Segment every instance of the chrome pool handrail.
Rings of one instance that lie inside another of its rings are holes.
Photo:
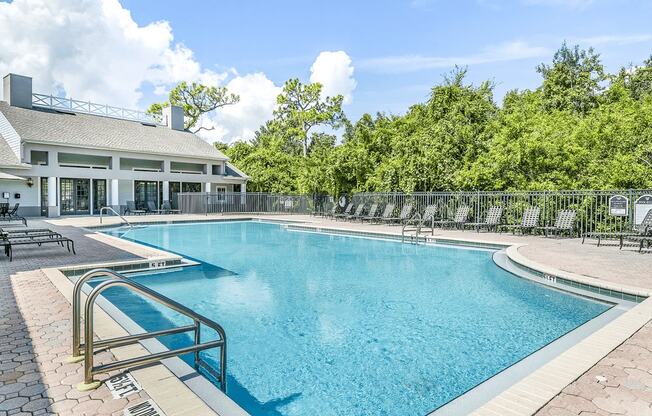
[[[77,350],[77,356],[82,345],[84,349],[84,381],[79,389],[85,389],[97,387],[98,383],[93,380],[93,375],[103,372],[156,362],[163,359],[194,352],[194,365],[196,370],[202,367],[219,381],[221,390],[226,392],[226,335],[222,326],[171,299],[140,284],[119,273],[106,269],[96,269],[87,273],[76,282],[73,297],[73,324],[77,329],[77,337],[73,342],[73,351]],[[104,290],[116,286],[121,286],[145,296],[193,320],[193,324],[169,329],[124,336],[97,341],[93,340],[93,307],[97,299]],[[193,345],[185,347],[118,361],[94,367],[94,347],[110,348],[134,344],[141,340],[185,332],[194,331]],[[79,325],[80,317],[79,308],[81,287],[85,281],[97,276],[108,276],[112,278],[101,283],[91,291],[85,303],[84,344],[79,341]],[[219,373],[212,368],[200,358],[199,352],[211,348],[220,348]],[[200,335],[201,323],[214,330],[219,336],[218,340],[201,343]]]
[[[417,219],[415,238],[415,244],[418,244],[418,240],[422,225],[422,218],[421,214],[417,212],[415,215],[414,215],[407,221],[403,224],[401,234],[401,242],[405,242],[405,233],[406,229],[410,224],[411,226],[411,221]],[[412,241],[411,235],[410,237],[410,241]]]
[[[111,211],[112,212],[117,216],[121,218],[129,227],[133,228],[133,225],[123,216],[116,211],[111,207],[105,206],[100,208],[100,224],[102,224],[103,220],[103,214],[105,210]]]

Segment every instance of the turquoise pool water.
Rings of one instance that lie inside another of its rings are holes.
[[[203,263],[175,271],[136,275],[138,281],[190,307],[224,325],[228,339],[228,395],[253,415],[424,415],[608,309],[607,305],[555,291],[516,277],[495,266],[491,251],[459,248],[403,244],[399,242],[290,231],[277,224],[250,222],[223,222],[136,228],[119,236],[178,253]],[[106,297],[148,330],[186,322],[185,318],[118,288],[109,290]],[[178,336],[165,339],[168,346],[187,344],[188,338]]]

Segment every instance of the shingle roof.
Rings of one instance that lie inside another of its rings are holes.
[[[130,121],[79,113],[71,114],[41,108],[27,109],[10,106],[6,102],[0,101],[0,110],[25,142],[33,142],[89,148],[132,152],[139,153],[182,156],[196,158],[222,160],[229,159],[216,148],[190,132],[173,130],[163,126],[149,126],[136,121]]]
[[[17,166],[21,164],[16,155],[2,135],[0,133],[0,166]]]

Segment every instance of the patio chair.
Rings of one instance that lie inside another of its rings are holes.
[[[372,215],[370,210],[367,216],[361,217],[361,222],[367,221],[372,222],[378,222],[382,221],[382,219],[391,217],[395,208],[395,204],[390,204],[385,205],[383,212],[380,216],[376,215]]]
[[[0,220],[7,221],[19,221],[23,223],[23,225],[27,226],[27,221],[24,217],[17,215],[17,212],[20,204],[16,203],[12,209],[9,209],[8,204],[4,206],[2,212],[0,213],[1,217]]]
[[[325,211],[324,218],[334,218],[334,216],[338,213],[337,211],[339,207],[340,206],[336,203],[334,203],[330,210],[326,212]]]
[[[410,231],[416,231],[417,234],[420,234],[421,229],[430,222],[431,234],[434,235],[434,219],[436,214],[438,210],[436,205],[432,204],[427,206],[422,214],[416,214],[411,218],[404,223],[404,227],[402,231],[402,235]]]
[[[172,209],[169,201],[163,201],[162,206],[161,204],[161,209],[164,213],[169,214],[179,214],[182,212],[178,209]]]
[[[398,217],[384,217],[380,219],[382,223],[383,222],[389,224],[396,223],[401,224],[408,220],[411,216],[413,209],[413,204],[406,204],[402,208]]]
[[[544,236],[548,237],[551,233],[555,235],[560,235],[564,232],[568,232],[569,236],[572,236],[575,227],[576,211],[574,210],[559,210],[557,216],[555,224],[553,226],[549,226],[535,227],[536,230],[541,230],[544,232]]]
[[[475,228],[478,233],[482,228],[486,228],[488,231],[495,230],[499,227],[502,216],[503,210],[503,206],[491,206],[487,212],[484,222],[465,223],[464,226],[471,227]]]
[[[154,201],[147,201],[148,213],[162,214],[165,211],[162,209],[157,209],[155,204]]]
[[[375,204],[372,204],[369,210],[365,215],[355,216],[356,217],[351,219],[355,220],[359,220],[362,222],[366,219],[375,217],[378,210],[379,205],[377,203],[373,203]]]
[[[348,221],[349,220],[353,221],[357,219],[359,219],[364,216],[364,211],[366,207],[365,203],[358,205],[354,213],[344,218],[344,219]]]
[[[445,220],[433,221],[433,226],[438,225],[442,227],[450,226],[463,229],[464,225],[468,220],[468,218],[470,211],[470,206],[461,206],[457,208],[454,218],[451,220]]]
[[[147,211],[139,209],[137,209],[134,201],[126,201],[127,206],[124,212],[125,215],[129,214],[134,215],[143,215],[147,213]]]
[[[350,215],[354,205],[353,203],[349,203],[346,208],[343,212],[338,214],[335,214],[331,217],[333,218],[336,220],[338,220],[340,218],[344,218]]]
[[[644,237],[652,232],[652,208],[646,214],[641,223],[632,227],[631,231],[619,232],[591,232],[583,234],[582,243],[583,245],[586,238],[597,239],[597,246],[601,245],[602,240],[607,239],[615,239],[619,240],[619,247],[622,249],[625,239],[632,241],[637,237]]]
[[[538,225],[539,220],[540,216],[540,208],[537,206],[526,208],[523,214],[522,219],[520,224],[516,224],[506,225],[499,228],[500,231],[505,230],[511,230],[513,235],[518,229],[523,235],[527,231],[533,231]]]

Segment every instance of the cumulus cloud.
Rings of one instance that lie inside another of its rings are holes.
[[[135,107],[141,97],[140,90],[144,83],[151,83],[159,92],[169,85],[184,80],[217,84],[227,75],[204,69],[194,58],[192,51],[183,45],[173,42],[172,29],[167,22],[156,22],[140,27],[117,0],[16,0],[10,3],[0,2],[0,73],[13,72],[32,76],[35,91],[46,93],[57,91],[78,99],[91,99],[96,102]]]
[[[276,104],[276,98],[281,91],[281,87],[277,86],[263,73],[255,73],[235,77],[228,82],[227,87],[230,91],[239,95],[241,100],[236,104],[224,107],[215,114],[204,117],[201,122],[201,126],[214,130],[201,130],[200,135],[209,140],[219,140],[227,142],[232,142],[238,140],[251,140],[254,136],[255,131],[271,117]]]
[[[352,98],[352,94],[357,84],[353,77],[354,69],[351,58],[343,51],[323,51],[317,57],[311,67],[311,72],[310,81],[314,83],[317,82],[321,83],[323,87],[322,92],[324,96],[334,96],[339,94],[343,95],[345,104],[351,102]]]

